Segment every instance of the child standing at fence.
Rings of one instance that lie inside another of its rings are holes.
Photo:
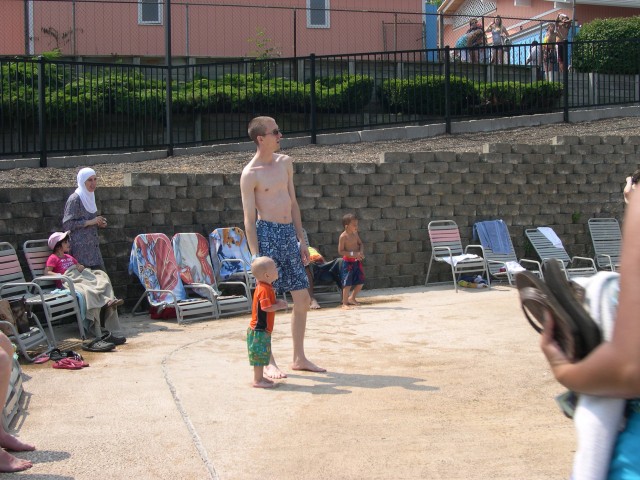
[[[264,367],[268,365],[271,357],[271,334],[273,329],[275,317],[275,311],[287,308],[287,303],[281,299],[276,301],[276,295],[272,283],[278,279],[278,272],[275,262],[270,257],[262,256],[255,259],[251,266],[252,272],[257,281],[257,285],[253,297],[252,315],[251,322],[247,331],[247,345],[250,365],[254,366],[254,373],[253,388],[272,388],[276,384],[271,380],[264,377]]]
[[[356,297],[361,290],[365,281],[365,277],[362,266],[362,260],[364,259],[363,244],[358,233],[358,220],[354,214],[346,214],[343,218],[343,222],[344,230],[339,238],[338,253],[343,257],[343,261],[341,269],[342,295],[342,309],[350,309],[354,306],[360,305]]]

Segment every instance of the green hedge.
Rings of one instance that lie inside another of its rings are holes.
[[[498,82],[476,85],[461,78],[452,77],[450,84],[451,109],[453,115],[497,112],[510,113],[525,111],[547,110],[552,107],[557,107],[563,92],[562,83],[541,81],[532,84],[516,82]],[[384,81],[378,92],[379,98],[388,113],[416,114],[440,116],[444,115],[444,76],[421,76],[414,79],[395,80],[391,79]]]
[[[445,112],[445,76],[420,76],[413,79],[389,79],[384,81],[379,89],[378,94],[380,100],[390,113],[396,113],[430,115],[442,116]],[[460,77],[451,77],[449,90],[451,110],[451,114],[461,114],[467,112],[468,106],[478,103],[478,93],[472,82]]]
[[[92,69],[84,74],[72,75],[72,67],[49,63],[46,68],[45,96],[46,114],[52,117],[62,118],[67,122],[82,122],[89,121],[102,114],[122,114],[140,117],[151,115],[162,115],[166,107],[164,80],[148,80],[142,73],[118,66]],[[189,82],[179,81],[172,83],[172,108],[177,113],[206,112],[210,113],[247,112],[299,112],[308,111],[310,103],[310,85],[283,78],[272,78],[258,74],[244,75],[226,75],[219,81],[201,78]],[[373,80],[367,76],[357,75],[340,75],[319,80],[315,83],[318,111],[341,113],[356,113],[369,103],[373,88]],[[5,119],[19,115],[22,120],[37,115],[37,68],[32,68],[30,63],[10,63],[2,66],[2,92],[0,110]]]
[[[633,17],[602,19],[597,19],[584,25],[576,36],[576,42],[573,46],[572,67],[578,72],[592,72],[610,74],[640,74],[640,16]]]

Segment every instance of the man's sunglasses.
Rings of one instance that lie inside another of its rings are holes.
[[[276,136],[280,134],[282,132],[278,129],[274,129],[273,131],[265,133],[264,136],[271,134]]]

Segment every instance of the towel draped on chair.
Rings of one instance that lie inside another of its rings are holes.
[[[476,222],[473,227],[473,238],[479,240],[482,245],[489,248],[496,254],[507,254],[511,252],[511,243],[508,229],[505,223],[501,220],[489,220],[491,221]]]

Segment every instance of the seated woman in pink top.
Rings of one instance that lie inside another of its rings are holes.
[[[53,252],[46,261],[45,275],[65,275],[72,279],[76,291],[82,294],[85,300],[87,309],[86,318],[93,324],[96,337],[102,336],[100,317],[101,308],[105,308],[104,325],[111,331],[121,331],[117,310],[118,306],[124,304],[123,300],[114,297],[111,281],[105,272],[87,268],[81,264],[72,256],[68,252],[70,247],[69,232],[55,232],[48,238],[48,244]],[[112,334],[105,340],[117,345],[125,343],[126,337]],[[62,282],[59,282],[59,287],[62,287]]]

